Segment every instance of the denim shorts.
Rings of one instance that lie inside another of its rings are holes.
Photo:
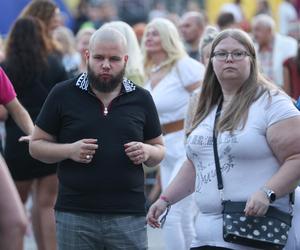
[[[127,215],[119,214],[102,214],[79,212],[69,212],[55,211],[56,219],[56,229],[58,250],[116,250],[120,249],[133,250],[146,250],[148,244],[147,240],[146,221],[144,216]]]

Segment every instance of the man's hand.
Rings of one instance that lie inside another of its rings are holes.
[[[72,150],[71,148],[71,153],[68,157],[74,161],[82,163],[86,163],[86,164],[91,162],[95,153],[96,153],[96,149],[98,149],[97,139],[82,139],[71,144]]]
[[[23,142],[28,143],[31,141],[31,137],[33,136],[30,135],[26,135],[28,136],[21,136],[18,140],[19,142]]]
[[[124,144],[126,154],[135,165],[138,165],[148,160],[149,158],[149,152],[148,147],[150,146],[146,144],[141,142],[137,142],[133,141],[134,142],[131,142]]]

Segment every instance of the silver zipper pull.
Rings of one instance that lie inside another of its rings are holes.
[[[105,117],[108,113],[108,111],[107,107],[104,107],[104,115]]]

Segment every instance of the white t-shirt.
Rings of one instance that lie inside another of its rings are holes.
[[[267,92],[250,106],[247,122],[243,130],[238,130],[231,134],[228,132],[219,133],[217,138],[218,144],[218,151],[221,168],[224,187],[224,200],[245,201],[269,180],[273,174],[277,172],[280,166],[270,147],[266,139],[266,133],[268,128],[272,125],[282,120],[292,117],[300,115],[300,113],[295,107],[289,97],[281,93],[272,92],[272,98],[269,98]],[[195,199],[201,213],[198,216],[196,222],[196,229],[197,237],[193,243],[193,246],[209,245],[214,245],[226,247],[233,249],[252,249],[229,243],[223,241],[222,232],[222,208],[220,196],[218,191],[213,150],[213,141],[212,136],[216,110],[216,106],[191,134],[187,140],[187,156],[193,163],[196,171],[195,192]],[[289,196],[288,195],[275,201],[274,205],[285,211],[288,211]]]
[[[202,80],[204,75],[204,66],[197,61],[189,57],[184,57],[177,62],[177,63],[165,77],[152,89],[149,81],[146,83],[145,88],[150,91],[156,106],[161,124],[165,124],[179,120],[184,119],[190,95],[190,93],[184,88],[190,85]],[[160,163],[161,169],[161,181],[163,190],[165,189],[175,175],[179,170],[185,158],[185,153],[184,142],[185,136],[183,128],[182,130],[171,133],[164,136],[164,142],[166,149],[164,160]]]
[[[154,100],[157,109],[161,124],[164,124],[179,120],[184,119],[187,106],[190,94],[185,88],[192,84],[203,80],[204,72],[204,66],[199,62],[189,57],[185,57],[180,59],[177,63],[165,77],[152,90],[150,82],[149,80],[145,85],[145,88],[150,91]]]

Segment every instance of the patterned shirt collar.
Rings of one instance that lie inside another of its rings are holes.
[[[89,84],[88,77],[87,73],[85,72],[86,73],[82,73],[78,78],[75,84],[78,88],[82,89],[80,90],[88,91]],[[136,86],[135,85],[132,81],[124,77],[122,83],[122,87],[121,92],[128,93],[136,90]]]

